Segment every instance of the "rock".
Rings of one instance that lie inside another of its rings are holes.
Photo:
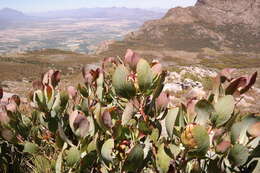
[[[181,76],[185,75],[186,73],[190,73],[197,76],[198,78],[209,77],[213,77],[217,76],[217,72],[212,70],[202,68],[198,67],[184,67],[180,68],[183,70],[180,73]]]
[[[183,90],[181,85],[173,83],[166,83],[163,90],[171,95],[173,95],[177,93],[182,91]]]
[[[187,93],[185,97],[186,97],[187,100],[195,98],[197,99],[201,99],[206,97],[206,92],[201,88],[194,88],[192,89]]]

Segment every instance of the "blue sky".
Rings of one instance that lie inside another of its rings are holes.
[[[7,7],[12,8],[26,12],[35,12],[56,10],[67,9],[71,9],[87,7],[111,7],[113,6],[118,7],[141,8],[151,8],[155,7],[162,8],[171,8],[177,6],[189,6],[194,5],[197,0],[0,0],[0,8],[2,8]]]

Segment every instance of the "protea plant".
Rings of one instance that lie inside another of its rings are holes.
[[[259,117],[255,114],[241,115],[237,108],[237,99],[251,88],[256,79],[257,73],[252,75],[233,79],[231,74],[233,70],[225,69],[214,79],[215,83],[212,91],[204,98],[192,98],[188,100],[183,99],[183,103],[176,105],[169,105],[170,98],[167,92],[163,91],[165,79],[167,72],[158,61],[149,62],[130,49],[126,53],[125,59],[111,57],[104,59],[100,68],[90,70],[86,67],[82,68],[83,82],[76,86],[70,86],[64,91],[60,90],[61,71],[51,70],[44,74],[40,81],[33,82],[33,89],[30,95],[32,109],[30,115],[23,115],[19,109],[20,102],[17,96],[10,98],[6,104],[1,104],[0,111],[0,124],[1,134],[0,147],[1,157],[0,168],[6,172],[14,172],[10,165],[13,158],[8,156],[6,143],[11,144],[22,157],[28,167],[25,172],[36,172],[40,170],[44,172],[160,172],[256,172],[259,168],[258,159],[260,155],[259,150]],[[4,92],[0,88],[0,100]],[[19,160],[15,163],[24,163]]]

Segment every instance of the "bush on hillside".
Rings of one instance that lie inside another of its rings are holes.
[[[195,97],[180,105],[169,107],[169,95],[163,91],[165,77],[167,73],[159,63],[149,63],[130,50],[128,50],[124,60],[117,58],[108,58],[103,60],[101,67],[94,70],[82,69],[84,84],[76,87],[71,86],[65,91],[60,91],[59,84],[62,74],[58,71],[50,70],[42,76],[41,80],[33,82],[33,89],[30,93],[32,110],[30,116],[22,114],[19,110],[20,100],[19,96],[13,96],[7,100],[3,98],[3,91],[1,87],[0,92],[1,105],[0,110],[0,169],[4,172],[109,172],[209,172],[253,172],[259,169],[258,159],[260,155],[259,145],[260,117],[253,114],[241,115],[236,107],[237,103],[236,98],[248,91],[255,82],[257,74],[232,79],[230,69],[223,70],[213,81],[213,88],[207,98],[199,99]]]

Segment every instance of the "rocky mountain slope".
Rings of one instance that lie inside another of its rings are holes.
[[[192,52],[196,52],[206,47],[216,50],[232,49],[247,52],[260,52],[260,0],[198,0],[194,7],[183,8],[179,7],[170,9],[164,17],[158,20],[147,21],[140,29],[127,35],[124,41],[111,45],[112,51],[119,48],[112,49],[115,47],[130,47],[134,49],[153,50],[159,51],[167,49],[174,50],[182,50]]]

